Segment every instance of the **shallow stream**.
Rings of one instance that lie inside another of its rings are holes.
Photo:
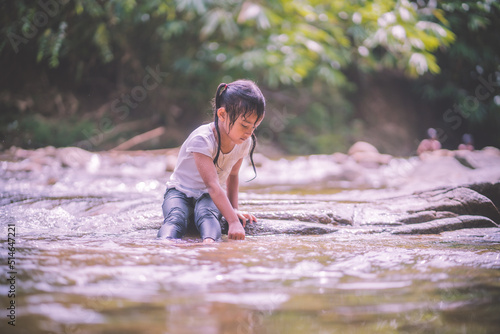
[[[174,245],[155,239],[161,220],[161,204],[167,175],[160,159],[125,161],[111,170],[102,165],[98,168],[75,169],[58,167],[22,168],[11,162],[2,162],[0,181],[0,205],[2,253],[1,312],[0,333],[7,333],[286,333],[498,333],[500,328],[500,232],[497,228],[464,230],[433,235],[409,236],[365,233],[362,228],[339,226],[337,232],[320,235],[264,235],[248,236],[245,241],[224,241],[203,246],[194,235]],[[274,193],[262,186],[258,192],[242,193],[243,208],[250,208],[259,201],[290,199],[290,195],[282,192]],[[15,326],[9,325],[9,304],[15,302]],[[8,234],[15,227],[14,246],[14,252],[9,251]],[[10,255],[16,259],[11,269],[6,265]],[[304,189],[299,199],[307,199],[309,190]],[[314,189],[315,196],[323,191]]]

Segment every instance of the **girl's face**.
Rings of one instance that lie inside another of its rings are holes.
[[[221,127],[223,127],[224,131],[228,136],[231,141],[235,144],[241,144],[249,138],[262,121],[263,117],[261,119],[257,119],[257,113],[254,112],[245,116],[244,115],[240,115],[231,128],[230,125],[230,121],[228,116],[224,108],[219,108],[218,113]]]

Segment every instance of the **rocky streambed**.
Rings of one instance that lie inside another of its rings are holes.
[[[338,153],[331,155],[311,156],[272,160],[257,154],[258,177],[255,181],[246,182],[254,173],[248,165],[243,167],[241,179],[241,206],[261,218],[258,223],[247,226],[247,234],[254,235],[282,233],[291,234],[313,234],[330,233],[342,228],[360,228],[366,233],[425,234],[468,228],[498,227],[500,219],[500,150],[487,148],[481,151],[440,151],[423,159],[416,157],[402,159],[371,153],[365,156],[360,152],[348,155]],[[91,192],[95,198],[124,194],[121,190],[132,188],[139,193],[155,191],[158,196],[164,191],[164,184],[174,167],[177,153],[176,149],[167,150],[126,152],[116,151],[94,153],[75,148],[48,148],[30,151],[14,148],[1,154],[3,201],[7,203],[41,195],[84,197]],[[133,192],[128,198],[115,199],[127,202],[134,198]],[[149,222],[148,226],[156,226],[161,219]]]
[[[499,331],[500,289],[498,284],[500,264],[500,152],[493,148],[470,152],[440,152],[424,157],[400,158],[365,152],[270,159],[257,154],[258,177],[249,183],[254,171],[247,165],[241,170],[241,208],[253,212],[260,221],[246,226],[247,238],[242,242],[229,242],[225,236],[223,242],[208,246],[202,245],[195,232],[177,244],[167,244],[155,238],[162,221],[161,204],[166,182],[175,163],[176,150],[140,152],[89,152],[76,148],[48,148],[31,151],[13,148],[0,154],[0,209],[3,257],[14,256],[14,284],[0,283],[2,294],[15,303],[14,315],[16,326],[9,325],[5,308],[0,327],[1,333],[255,333],[354,332],[358,333],[455,332],[494,333]],[[6,238],[13,227],[15,238]]]

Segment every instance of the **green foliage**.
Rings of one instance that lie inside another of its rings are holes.
[[[336,0],[262,1],[240,0],[109,0],[44,1],[53,5],[48,11],[33,1],[21,0],[0,3],[2,26],[0,33],[4,38],[0,44],[0,60],[10,62],[22,55],[18,70],[30,62],[38,63],[44,73],[58,73],[66,86],[76,91],[91,88],[95,78],[104,77],[113,87],[103,96],[116,96],[138,85],[144,77],[146,67],[158,66],[170,75],[161,83],[170,91],[152,108],[168,115],[168,106],[178,106],[190,116],[200,116],[206,114],[208,104],[218,83],[243,77],[252,79],[269,92],[285,91],[296,96],[303,91],[301,103],[285,104],[279,99],[269,99],[270,108],[282,109],[286,106],[293,117],[274,138],[290,150],[299,139],[312,151],[328,151],[329,142],[335,143],[331,150],[347,146],[353,109],[346,96],[356,88],[349,74],[352,68],[373,74],[386,69],[399,71],[413,78],[427,74],[438,74],[446,64],[442,64],[438,55],[451,45],[450,57],[458,57],[474,63],[482,57],[481,48],[472,51],[469,40],[454,44],[454,40],[464,28],[471,32],[484,31],[497,21],[494,15],[482,15],[499,9],[496,1],[473,2],[467,3],[473,15],[466,15],[461,1],[444,1],[433,7],[434,2],[399,0],[364,0],[350,1]],[[429,90],[428,97],[437,93]],[[111,102],[103,99],[102,104]]]
[[[81,140],[86,139],[82,134],[92,132],[94,126],[90,121],[86,120],[82,121],[77,119],[72,118],[64,120],[60,120],[48,119],[38,114],[26,116],[8,123],[0,128],[0,132],[4,133],[8,136],[19,134],[17,140],[23,142],[13,142],[13,144],[22,144],[35,148],[47,146],[61,146],[59,147],[69,146]]]
[[[460,137],[463,132],[475,132],[478,145],[484,144],[500,146],[500,89],[498,83],[500,79],[500,36],[498,32],[500,28],[500,2],[491,0],[483,1],[464,1],[448,0],[437,2],[432,10],[440,13],[447,18],[446,23],[451,31],[455,31],[456,41],[446,50],[438,50],[434,53],[441,70],[442,74],[436,77],[423,77],[416,82],[424,97],[441,107],[436,114],[436,124],[443,128],[446,138]],[[459,117],[456,122],[449,122],[445,114],[449,110],[454,110],[453,117]]]
[[[44,58],[48,58],[48,64],[50,68],[55,68],[59,66],[60,51],[63,41],[65,37],[65,31],[67,27],[67,23],[63,21],[59,24],[59,28],[57,32],[47,29],[44,32],[40,37],[38,41],[39,45],[36,61],[41,62]]]
[[[61,59],[79,51],[82,46],[94,46],[99,50],[100,60],[104,64],[126,51],[120,41],[127,40],[129,31],[140,29],[146,24],[155,26],[155,36],[148,36],[138,31],[139,36],[162,43],[167,48],[179,48],[189,54],[198,54],[189,65],[196,67],[198,59],[229,72],[242,70],[248,74],[258,71],[271,87],[301,83],[305,78],[320,76],[326,83],[342,86],[342,69],[354,61],[367,62],[372,67],[382,58],[370,52],[376,48],[378,55],[390,55],[394,64],[412,74],[438,70],[431,54],[437,47],[448,45],[453,39],[453,33],[438,23],[422,20],[419,12],[409,1],[380,0],[351,2],[339,1],[274,1],[264,2],[217,0],[189,0],[109,1],[83,0],[71,1],[63,5],[55,1],[54,17],[48,17],[46,24],[39,23],[44,32],[33,37],[38,43],[37,61],[47,58],[49,67],[57,67]],[[14,5],[16,14],[2,30],[4,34],[20,29],[18,33],[29,31],[37,25],[37,14],[44,12],[20,0]],[[478,17],[469,20],[469,24],[479,27],[488,21]],[[199,56],[206,50],[212,57]],[[60,53],[62,45],[66,48],[66,53]],[[168,53],[161,56],[171,59]],[[338,77],[333,82],[329,76]],[[215,49],[212,43],[219,43]],[[194,43],[184,43],[187,39]],[[212,55],[225,55],[217,58]],[[138,50],[145,53],[149,50]]]

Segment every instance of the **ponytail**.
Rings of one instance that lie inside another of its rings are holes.
[[[257,177],[257,173],[255,164],[253,160],[253,156],[254,150],[256,146],[257,139],[254,133],[253,132],[251,136],[252,140],[252,145],[250,151],[249,156],[252,166],[254,173],[254,177],[251,179],[246,182],[249,182],[253,180]]]
[[[215,127],[217,135],[217,150],[215,158],[213,160],[214,165],[218,167],[218,159],[220,154],[221,148],[221,139],[220,130],[218,124],[218,118],[217,111],[221,106],[221,96],[223,92],[227,89],[228,85],[224,83],[221,83],[218,87],[216,92],[215,101],[214,122]]]
[[[260,90],[254,82],[247,80],[238,80],[229,84],[223,83],[219,84],[213,101],[214,111],[214,124],[217,135],[217,151],[213,163],[218,168],[218,160],[221,150],[221,137],[217,112],[222,107],[224,107],[229,117],[229,128],[233,125],[240,115],[244,116],[249,115],[255,112],[258,120],[265,116],[265,98]],[[254,133],[251,134],[252,144],[249,155],[252,166],[255,176],[246,182],[256,179],[257,173],[253,159],[253,155],[256,145],[257,139]]]

